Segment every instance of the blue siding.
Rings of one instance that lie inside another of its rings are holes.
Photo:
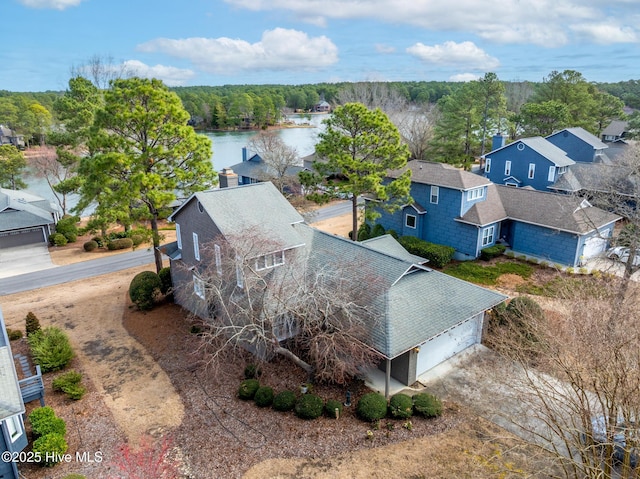
[[[565,151],[568,157],[577,162],[593,162],[595,157],[595,148],[567,131],[562,131],[546,138],[551,143]]]
[[[461,209],[460,216],[462,216],[475,204],[486,200],[488,187],[486,186],[481,187],[482,191],[482,196],[478,198],[474,199],[468,199],[469,191],[462,192],[462,204]]]
[[[538,190],[546,191],[548,186],[554,183],[554,181],[548,181],[548,176],[549,168],[553,163],[529,147],[520,142],[514,142],[506,147],[487,156],[491,161],[490,171],[484,175],[496,184],[505,184],[505,180],[509,177],[513,177],[520,181],[519,187],[530,186]],[[529,164],[535,164],[535,173],[532,179],[528,178],[529,170]],[[509,175],[505,175],[505,167],[506,161],[511,161],[511,170]],[[519,144],[525,147],[521,150],[517,149]]]
[[[577,235],[564,232],[551,230],[543,227],[514,221],[512,228],[511,248],[518,253],[522,253],[539,257],[551,262],[575,266],[579,260],[578,247],[580,244],[580,239]]]

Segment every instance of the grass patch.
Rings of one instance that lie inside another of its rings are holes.
[[[515,274],[525,279],[529,279],[535,268],[528,264],[508,261],[495,263],[494,265],[484,266],[476,262],[468,262],[463,262],[445,267],[443,272],[452,276],[475,283],[485,285],[495,285],[497,278],[504,274]]]

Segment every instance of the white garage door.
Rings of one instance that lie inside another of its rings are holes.
[[[597,237],[593,237],[586,240],[584,246],[582,255],[586,258],[590,258],[599,254],[603,252],[606,248],[607,240],[603,238]]]
[[[482,315],[478,315],[443,333],[429,340],[421,345],[417,360],[417,375],[420,375],[444,361],[452,357],[467,348],[479,342],[481,329],[481,321]]]

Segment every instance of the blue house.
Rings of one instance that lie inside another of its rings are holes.
[[[568,167],[576,163],[564,150],[542,137],[523,138],[506,145],[501,142],[502,137],[494,137],[493,151],[485,155],[484,176],[496,184],[518,187],[528,186],[543,191],[555,183],[558,178],[567,171]]]
[[[603,161],[603,156],[608,146],[595,136],[582,128],[577,127],[566,128],[550,135],[546,137],[546,140],[563,150],[570,158],[576,162],[582,162],[591,163]]]
[[[297,180],[298,173],[305,169],[301,166],[286,166],[284,172],[277,172],[274,167],[265,162],[258,153],[253,153],[244,146],[242,149],[242,162],[228,167],[233,173],[237,174],[238,180],[237,185],[244,185],[273,180],[282,176],[290,177],[293,180]],[[230,183],[228,186],[237,186]]]
[[[461,260],[478,258],[482,249],[501,242],[507,245],[515,252],[537,257],[555,263],[577,267],[582,260],[597,255],[605,250],[614,225],[621,218],[592,206],[588,202],[571,196],[542,192],[529,188],[516,188],[491,183],[487,178],[443,164],[413,160],[406,166],[412,170],[411,195],[415,202],[393,213],[381,211],[381,216],[377,221],[387,230],[392,229],[402,235],[415,236],[429,242],[451,246],[456,250],[455,258]],[[390,177],[396,177],[405,170],[390,172]],[[375,208],[375,202],[368,201],[367,207]]]
[[[3,315],[0,309],[0,453],[17,453],[23,450],[27,445],[28,441],[25,430],[22,416],[25,412],[25,408],[8,337],[6,331]],[[19,475],[16,461],[0,460],[0,478],[7,479],[18,479]]]

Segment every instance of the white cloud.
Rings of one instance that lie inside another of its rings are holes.
[[[467,82],[471,81],[478,80],[481,76],[471,73],[462,73],[464,74],[459,74],[453,75],[449,77],[449,81],[454,82]]]
[[[422,43],[416,43],[405,51],[426,63],[441,65],[453,65],[462,68],[468,68],[480,70],[492,70],[496,68],[500,65],[498,59],[489,55],[473,43],[468,41],[459,43],[448,41],[439,45],[429,46]]]
[[[174,67],[162,65],[149,66],[144,63],[137,60],[128,60],[123,63],[124,70],[130,72],[136,76],[148,78],[156,78],[162,80],[167,86],[180,86],[186,84],[187,80],[195,76],[195,72],[188,69],[181,69]]]
[[[338,62],[338,48],[325,36],[311,38],[304,32],[280,28],[263,32],[261,41],[252,44],[244,40],[222,37],[218,38],[156,39],[137,46],[139,50],[147,52],[159,51],[175,57],[187,59],[203,70],[217,74],[230,74],[244,71],[277,70],[318,70]]]
[[[587,24],[572,25],[571,28],[574,32],[595,43],[603,44],[624,43],[637,43],[640,39],[640,34],[632,28],[619,25],[612,22],[613,23]]]
[[[271,10],[289,11],[298,20],[323,25],[330,19],[350,19],[371,18],[387,23],[412,25],[434,31],[463,32],[476,35],[484,39],[505,44],[533,44],[549,47],[561,46],[571,42],[583,42],[586,25],[605,26],[612,21],[618,26],[611,27],[608,43],[638,41],[639,31],[629,16],[638,8],[636,0],[537,0],[506,0],[486,2],[475,0],[460,0],[453,6],[450,0],[240,0],[224,0],[229,4],[254,11]],[[607,35],[606,28],[591,28],[590,38],[601,43]],[[621,22],[626,22],[628,26],[623,26]]]
[[[27,7],[34,8],[52,9],[63,10],[69,7],[78,6],[83,0],[19,0],[21,4]]]
[[[383,44],[377,44],[376,43],[375,48],[378,53],[388,54],[393,53],[396,51],[395,47]]]

